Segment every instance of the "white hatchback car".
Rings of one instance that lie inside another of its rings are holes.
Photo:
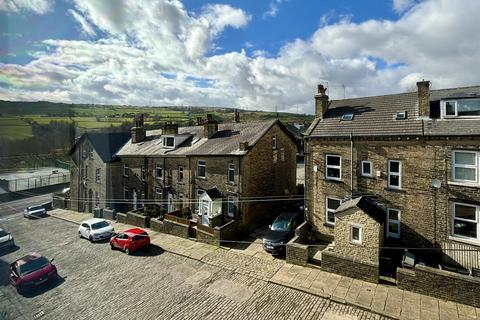
[[[106,220],[97,218],[93,218],[82,222],[78,230],[79,236],[81,238],[85,238],[90,240],[91,242],[109,239],[114,235],[114,228]]]

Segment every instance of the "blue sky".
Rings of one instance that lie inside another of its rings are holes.
[[[480,34],[476,14],[480,9],[480,0],[462,0],[462,6],[451,0],[221,0],[215,1],[175,0],[0,0],[0,99],[17,100],[41,100],[138,105],[205,105],[251,109],[295,111],[313,112],[313,93],[318,82],[328,85],[328,94],[335,99],[346,97],[392,93],[412,90],[419,79],[430,79],[435,88],[476,84],[480,83],[480,67],[473,61],[480,61]]]

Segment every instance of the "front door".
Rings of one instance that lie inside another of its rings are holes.
[[[172,212],[173,210],[173,195],[172,193],[168,193],[167,196],[167,213]]]
[[[210,213],[211,202],[207,200],[202,200],[200,204],[200,211],[199,209],[201,216],[201,223],[205,225],[208,225],[208,217]]]
[[[133,190],[133,210],[137,210],[137,194],[136,190]]]

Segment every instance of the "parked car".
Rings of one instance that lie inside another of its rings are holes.
[[[24,217],[27,218],[38,218],[42,216],[45,216],[47,212],[45,208],[43,206],[39,205],[35,206],[33,206],[27,207],[24,211]]]
[[[13,236],[8,232],[5,230],[0,228],[0,250],[14,247],[15,245]]]
[[[79,237],[88,239],[92,242],[99,241],[111,238],[114,234],[114,228],[106,220],[98,218],[93,218],[82,222],[78,229]]]
[[[275,220],[272,225],[269,226],[269,230],[264,236],[262,241],[264,250],[274,255],[279,255],[285,253],[285,244],[293,238],[295,234],[295,228],[299,226],[303,221],[303,212],[297,211],[291,212],[286,212],[279,215]]]
[[[49,260],[43,256],[37,253],[31,253],[10,264],[10,281],[20,294],[31,288],[35,288],[44,284],[49,281],[57,279],[58,275],[57,268],[52,263],[53,259]]]
[[[139,228],[133,228],[117,234],[110,239],[110,243],[112,250],[117,249],[122,250],[128,254],[130,254],[140,249],[145,248],[150,246],[150,240],[149,236],[147,232]]]

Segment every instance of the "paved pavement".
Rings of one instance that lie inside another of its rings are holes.
[[[2,222],[1,226],[11,231],[15,237],[18,249],[0,256],[0,313],[4,313],[8,319],[207,319],[382,319],[382,317],[352,306],[339,303],[311,294],[259,279],[258,275],[251,275],[239,271],[249,267],[242,265],[229,269],[239,261],[232,261],[231,265],[217,266],[214,256],[224,261],[223,252],[233,252],[215,247],[172,239],[168,235],[152,234],[152,243],[163,241],[165,248],[155,246],[150,250],[129,256],[119,251],[112,251],[107,243],[90,244],[87,240],[78,238],[76,225],[53,217],[31,220],[16,217]],[[25,296],[20,295],[7,283],[8,263],[34,250],[54,260],[62,279],[43,290],[37,291]],[[161,249],[177,250],[180,246],[183,255],[192,255],[196,250],[200,252],[195,259],[168,252]],[[250,259],[250,255],[240,255],[246,259]],[[271,264],[272,260],[265,260],[265,264]],[[117,224],[115,228],[127,227]],[[209,263],[203,262],[205,258]]]
[[[152,242],[167,251],[202,261],[207,264],[248,276],[267,281],[299,290],[341,303],[351,305],[393,318],[402,319],[480,319],[480,309],[465,305],[443,300],[398,289],[393,286],[377,285],[330,273],[314,268],[297,266],[286,264],[284,260],[275,259],[264,252],[258,239],[250,244],[239,244],[231,248],[217,247],[161,233],[151,232],[152,236]],[[53,210],[52,215],[78,223],[86,218],[85,214],[64,210]],[[114,223],[117,230],[128,228],[130,226]],[[259,236],[263,230],[258,230]]]

